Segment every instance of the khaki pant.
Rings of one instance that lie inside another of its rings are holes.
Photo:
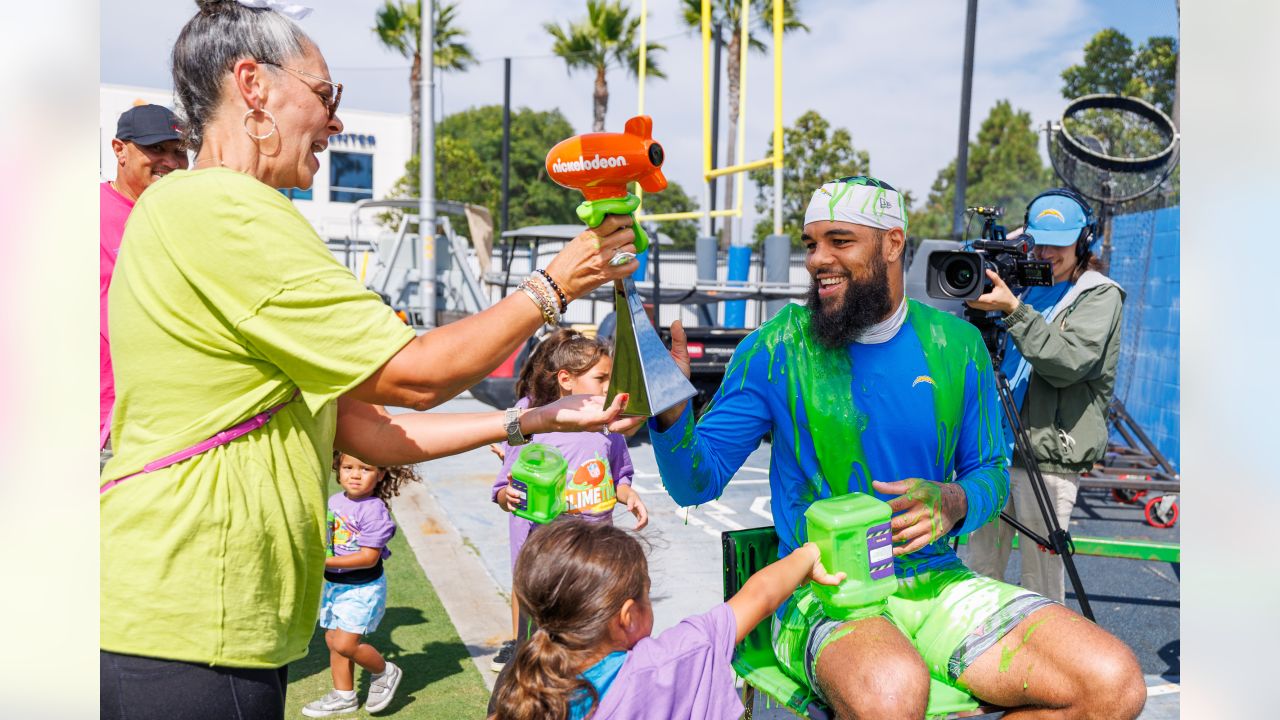
[[[967,565],[976,572],[1003,581],[1015,532],[1012,526],[997,517],[970,535]],[[1064,566],[1061,558],[1043,549],[1033,542],[1021,537],[1019,544],[1022,562],[1021,586],[1059,602],[1065,602]],[[1010,496],[1006,511],[1022,524],[1043,537],[1047,537],[1047,530],[1026,470],[1016,466],[1010,468]],[[1059,525],[1068,529],[1079,486],[1079,476],[1042,472],[1049,498],[1055,510]]]

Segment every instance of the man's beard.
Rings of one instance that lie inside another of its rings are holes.
[[[863,280],[856,280],[851,275],[845,279],[843,300],[838,308],[831,310],[825,309],[818,294],[818,280],[813,278],[808,296],[807,305],[811,312],[811,327],[816,338],[824,347],[835,348],[850,345],[868,328],[885,318],[892,309],[889,288],[887,264],[877,252],[871,261],[870,276]]]

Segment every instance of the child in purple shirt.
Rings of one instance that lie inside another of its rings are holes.
[[[745,712],[736,690],[731,662],[734,646],[807,580],[835,586],[845,574],[830,575],[821,564],[817,547],[809,542],[752,576],[734,597],[706,613],[690,617],[654,638],[646,559],[641,545],[632,535],[611,525],[583,521],[568,515],[543,527],[530,537],[516,567],[513,594],[538,627],[528,642],[519,646],[510,668],[495,690],[493,720],[608,720],[612,718],[634,720],[730,720]]]
[[[386,501],[397,495],[403,482],[420,480],[412,467],[375,467],[351,455],[335,452],[333,464],[343,491],[330,496],[328,503],[328,547],[319,624],[326,629],[325,638],[329,650],[333,689],[323,697],[304,706],[301,713],[309,717],[321,717],[354,712],[360,707],[354,686],[354,665],[360,665],[371,677],[365,709],[370,712],[380,711],[390,703],[402,676],[400,668],[383,657],[364,637],[375,631],[385,613],[387,589],[382,562],[391,555],[387,545],[397,531]]]
[[[611,523],[615,505],[621,502],[637,519],[636,530],[647,525],[647,508],[631,486],[633,469],[625,437],[619,433],[554,432],[534,435],[530,441],[553,445],[565,456],[568,466],[564,498],[569,512],[589,520]],[[561,329],[547,336],[532,352],[522,371],[517,384],[518,407],[540,406],[572,394],[605,395],[612,369],[608,343],[569,329]],[[505,443],[496,451],[505,461],[492,488],[491,499],[509,513],[524,501],[524,495],[510,486],[510,472],[523,446],[511,447]],[[509,518],[509,543],[513,568],[534,523],[511,514]],[[497,672],[515,651],[513,640],[505,644],[491,666]],[[518,609],[513,599],[513,632],[518,633]]]

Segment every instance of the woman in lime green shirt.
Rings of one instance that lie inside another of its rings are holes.
[[[252,0],[198,0],[199,12],[184,26],[173,51],[174,86],[196,162],[154,184],[133,210],[109,298],[117,397],[112,430],[114,455],[101,476],[101,672],[103,717],[282,717],[286,664],[304,656],[316,622],[324,559],[325,482],[334,447],[381,466],[414,463],[505,440],[512,431],[503,413],[390,415],[383,405],[427,410],[459,394],[494,369],[564,303],[635,270],[635,264],[609,265],[616,251],[635,251],[629,217],[614,217],[577,237],[544,269],[566,297],[559,300],[549,282],[511,295],[483,312],[418,337],[339,263],[278,187],[310,187],[328,138],[344,129],[337,112],[341,94],[317,46],[287,17]],[[619,418],[621,403],[603,409],[600,398],[575,397],[525,412],[516,422],[521,433],[602,429]],[[281,407],[261,428],[175,464],[138,475],[146,464],[193,446],[274,406]]]

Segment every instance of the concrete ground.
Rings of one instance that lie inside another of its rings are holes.
[[[489,501],[489,489],[500,466],[496,457],[485,448],[420,466],[426,483],[410,489],[394,502],[395,512],[408,539],[488,684],[496,677],[487,667],[500,642],[511,635],[508,599],[512,582],[506,514]],[[663,490],[650,447],[644,441],[630,450],[636,473],[633,485],[648,506],[651,524],[643,533],[653,545],[650,555],[656,633],[674,625],[683,617],[703,612],[722,601],[720,532],[772,524],[768,493],[769,444],[763,444],[749,458],[719,500],[693,509],[677,507]],[[1179,567],[1164,563],[1081,557],[1077,562],[1098,623],[1133,647],[1148,678],[1149,699],[1143,720],[1177,718],[1179,710]],[[1072,533],[1093,536],[1142,537],[1177,542],[1178,529],[1157,530],[1143,524],[1141,507],[1119,505],[1101,491],[1083,491],[1072,520]],[[434,412],[472,412],[492,409],[463,394]],[[755,718],[789,718],[786,711],[765,708],[761,700]],[[632,527],[632,517],[620,511],[614,516],[619,526]],[[1016,582],[1018,561],[1015,551],[1008,579]],[[1067,603],[1079,609],[1072,592]]]

